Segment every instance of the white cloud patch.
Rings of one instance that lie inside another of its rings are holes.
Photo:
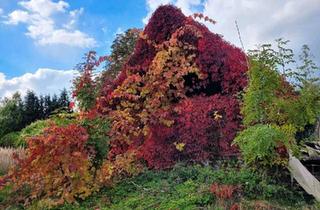
[[[197,6],[201,4],[201,0],[177,0],[175,4],[177,7],[181,8],[181,10],[185,13],[183,14],[190,15],[194,13],[194,11],[193,6]]]
[[[263,0],[207,0],[203,1],[197,0],[163,0],[159,1],[153,0],[146,0],[147,9],[149,11],[148,16],[143,19],[143,22],[146,23],[155,9],[162,4],[170,3],[180,7],[185,14],[189,15],[201,8],[203,14],[217,21],[217,24],[213,25],[209,23],[205,23],[212,31],[223,35],[225,39],[238,46],[241,46],[236,28],[235,21],[237,21],[239,26],[243,42],[246,49],[253,49],[256,45],[264,43],[270,43],[280,37],[291,40],[290,46],[297,52],[303,44],[308,44],[316,57],[317,60],[320,60],[320,41],[319,37],[320,31],[319,23],[320,19],[320,0],[293,0],[287,1],[271,0],[267,1]]]
[[[77,71],[73,70],[57,70],[45,68],[40,68],[34,73],[27,73],[19,77],[15,77],[11,79],[7,79],[4,73],[0,72],[0,98],[7,97],[11,96],[14,93],[18,91],[23,95],[29,90],[33,90],[38,94],[52,94],[57,93],[64,88],[70,89],[72,82],[71,82],[75,75],[76,75]]]
[[[3,13],[3,9],[1,7],[0,9],[0,15],[4,14]]]
[[[195,8],[198,7],[196,6],[203,5],[203,0],[146,0],[146,2],[148,13],[146,17],[142,20],[144,24],[146,24],[150,18],[152,14],[159,6],[167,4],[172,4],[178,7],[182,10],[184,14],[189,15],[193,14],[193,13],[199,11]]]
[[[28,1],[20,1],[18,4],[23,8],[14,11],[7,15],[7,19],[4,23],[11,25],[16,25],[21,23],[27,25],[27,31],[26,35],[32,38],[37,44],[44,45],[60,44],[75,47],[87,48],[96,46],[96,40],[80,30],[76,29],[76,23],[79,17],[83,12],[83,8],[75,10],[68,11],[69,5],[68,3],[62,0],[55,2],[52,0],[30,0]]]
[[[146,0],[147,7],[148,13],[146,17],[142,20],[144,24],[146,24],[150,18],[152,14],[159,6],[167,4],[172,3],[172,0]]]
[[[207,0],[204,9],[203,13],[217,21],[217,24],[209,26],[212,31],[222,34],[229,41],[239,46],[240,44],[235,23],[235,19],[238,22],[244,44],[247,49],[252,49],[255,45],[268,42],[272,42],[274,39],[282,37],[291,40],[292,47],[296,49],[301,47],[305,43],[309,44],[312,49],[312,45],[319,46],[320,42],[318,36],[320,29],[318,26],[320,19],[320,0],[295,0],[287,1],[269,0],[267,4],[264,0],[239,0],[235,1],[215,0]]]

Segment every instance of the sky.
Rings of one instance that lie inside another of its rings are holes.
[[[154,10],[161,4],[173,4],[180,8],[187,16],[199,11],[217,21],[216,25],[209,24],[207,25],[212,32],[221,34],[228,41],[235,45],[241,47],[235,23],[237,21],[245,49],[253,49],[257,44],[268,43],[280,37],[291,40],[289,45],[297,54],[304,43],[309,45],[318,65],[320,60],[320,0],[210,0],[79,0],[75,1],[67,0],[0,0],[0,98],[8,96],[17,91],[23,94],[29,89],[39,94],[53,94],[64,88],[70,88],[71,81],[75,74],[74,68],[88,50],[95,50],[101,55],[108,54],[115,35],[133,27],[143,28]]]

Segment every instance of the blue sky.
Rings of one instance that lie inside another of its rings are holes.
[[[74,67],[76,63],[80,60],[83,54],[91,48],[74,47],[66,45],[57,44],[53,45],[38,45],[31,37],[24,35],[27,33],[26,24],[11,25],[2,23],[0,26],[0,44],[1,48],[0,57],[0,70],[5,73],[8,78],[16,77],[39,68],[47,67],[55,69],[70,69]],[[108,52],[110,44],[114,38],[114,35],[117,30],[124,30],[131,27],[143,27],[142,19],[147,12],[144,0],[129,1],[125,0],[110,0],[106,1],[96,0],[76,0],[69,4],[68,11],[76,10],[83,7],[83,14],[78,18],[77,29],[95,39],[98,44],[91,46],[100,53]],[[19,0],[0,0],[0,6],[3,10],[2,14],[9,14],[15,10],[24,8],[18,5]],[[6,19],[2,17],[2,22]]]
[[[281,37],[292,40],[290,46],[297,52],[303,44],[309,44],[316,60],[320,62],[320,0],[269,0],[267,5],[264,0],[78,0],[74,1],[68,0],[0,0],[0,97],[8,96],[17,90],[23,94],[28,89],[34,90],[39,94],[53,93],[64,87],[69,88],[74,74],[73,68],[81,59],[84,53],[92,49],[101,54],[107,54],[116,33],[120,33],[129,28],[135,27],[142,28],[152,13],[159,5],[170,3],[182,9],[185,14],[189,15],[195,12],[201,12],[217,21],[217,25],[208,25],[211,31],[224,35],[225,39],[238,46],[240,45],[234,21],[237,20],[241,31],[243,41],[246,49],[251,49],[256,45],[262,43],[270,43],[275,39]]]

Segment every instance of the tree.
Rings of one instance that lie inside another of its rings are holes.
[[[319,74],[320,68],[316,65],[312,59],[313,59],[313,55],[311,54],[310,49],[308,46],[309,45],[303,45],[301,50],[301,54],[299,56],[299,60],[301,63],[301,65],[297,67],[296,79],[299,84],[300,82],[299,86],[300,88],[308,83],[310,83],[311,84],[319,81],[319,75],[315,75],[318,74]]]
[[[45,97],[44,95],[44,114],[45,118],[49,117],[51,110],[50,111],[51,107],[51,103],[52,104],[51,100],[51,96],[50,95],[46,95]]]
[[[115,78],[119,73],[123,65],[127,60],[129,56],[133,53],[136,42],[138,39],[142,29],[138,29],[134,28],[133,29],[129,29],[123,33],[119,34],[116,35],[116,39],[113,42],[111,49],[110,61],[107,64],[106,69],[102,74],[102,80],[104,81],[105,77]]]
[[[87,111],[95,105],[96,95],[97,97],[96,81],[93,79],[95,70],[96,70],[96,66],[100,63],[98,58],[97,57],[96,52],[92,51],[91,51],[87,53],[83,59],[84,60],[83,62],[78,64],[77,66],[78,72],[79,70],[80,75],[73,80],[73,95],[79,103],[79,106],[80,110]]]
[[[59,104],[58,97],[55,93],[52,97],[51,102],[51,106],[49,107],[50,113],[50,114],[55,110],[58,108],[59,108]]]
[[[5,135],[11,132],[20,130],[24,127],[23,118],[23,106],[20,94],[19,93],[15,93],[12,97],[13,98],[6,98],[2,103],[0,109],[0,138],[1,138]]]
[[[39,100],[39,107],[40,115],[40,119],[45,119],[45,99],[43,95],[40,95]]]
[[[25,125],[27,125],[36,120],[41,118],[40,103],[39,99],[33,91],[27,91],[27,93],[24,99],[24,121]]]
[[[58,103],[59,107],[68,107],[70,102],[69,96],[67,91],[65,87],[60,93],[59,100],[58,98]]]

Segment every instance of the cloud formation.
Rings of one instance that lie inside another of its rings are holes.
[[[312,46],[319,46],[320,42],[318,35],[320,32],[319,24],[320,18],[320,0],[293,0],[287,1],[269,0],[267,4],[265,0],[239,0],[235,1],[213,0],[207,0],[204,4],[204,14],[213,18],[219,23],[209,26],[212,31],[223,34],[227,40],[239,46],[240,44],[235,24],[235,19],[238,22],[244,44],[247,49],[252,49],[256,44],[269,43],[278,38],[282,37],[291,40],[291,45],[294,49],[298,49],[305,43],[310,45],[312,49],[317,50]]]
[[[49,45],[60,44],[75,47],[87,48],[96,46],[96,40],[85,33],[75,28],[78,17],[83,13],[83,8],[75,10],[68,11],[69,5],[68,3],[62,0],[55,2],[51,0],[29,0],[27,1],[19,1],[17,4],[23,8],[15,10],[8,14],[5,23],[11,25],[25,24],[27,27],[27,31],[26,35],[32,38],[37,44],[44,45]]]
[[[266,2],[265,0],[185,0],[164,0],[160,1],[150,0],[146,0],[146,4],[149,14],[143,20],[144,24],[149,19],[152,13],[159,5],[169,3],[173,4],[182,9],[183,12],[188,15],[197,12],[201,12],[205,15],[217,21],[215,25],[205,23],[212,31],[223,35],[225,39],[238,46],[241,46],[236,28],[235,21],[237,21],[239,26],[243,42],[246,49],[253,49],[256,45],[264,43],[270,43],[279,38],[283,38],[291,40],[290,46],[297,52],[303,44],[308,44],[319,62],[320,60],[320,41],[319,37],[320,31],[319,23],[320,19],[320,0],[292,0],[288,1],[270,0]]]
[[[71,82],[75,75],[76,75],[77,71],[73,70],[63,71],[65,70],[57,70],[44,68],[40,68],[34,73],[27,73],[19,77],[15,77],[11,79],[7,79],[4,73],[0,72],[0,98],[6,97],[10,96],[18,90],[23,96],[28,90],[32,90],[39,94],[52,94],[57,93],[64,88],[70,89],[72,83]]]

